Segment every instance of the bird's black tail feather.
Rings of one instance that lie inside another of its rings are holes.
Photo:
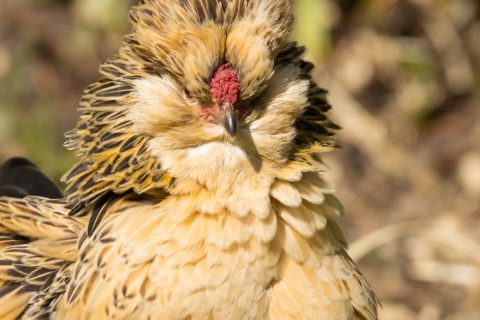
[[[22,198],[28,195],[32,195],[55,199],[63,197],[62,193],[52,180],[42,173],[36,165],[24,158],[17,157],[8,160],[0,166],[0,196],[7,196],[19,198]]]

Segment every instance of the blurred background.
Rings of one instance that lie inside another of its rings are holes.
[[[351,245],[350,250],[382,301],[381,319],[392,320],[480,319],[480,2],[473,0],[296,0],[296,37],[309,48],[308,58],[316,63],[315,75],[319,83],[330,91],[333,118],[344,128],[339,135],[340,148],[325,159],[347,213],[342,222]],[[17,155],[30,157],[57,180],[75,159],[62,146],[64,132],[74,127],[78,115],[75,110],[84,86],[96,80],[98,65],[117,50],[123,35],[128,29],[129,0],[0,0],[0,160]]]

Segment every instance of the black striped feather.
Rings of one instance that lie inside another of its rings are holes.
[[[64,270],[67,270],[72,261],[76,260],[77,237],[85,227],[87,219],[71,217],[67,214],[73,207],[63,200],[55,200],[31,196],[20,199],[0,197],[0,319],[10,319],[12,315],[18,316],[23,313],[23,319],[46,319],[50,316],[57,299],[63,291],[65,284],[54,286],[55,282],[65,278]]]
[[[314,65],[302,59],[306,49],[295,42],[291,42],[278,54],[275,65],[293,64],[299,67],[301,71],[302,78],[306,79],[310,79],[309,97],[309,104],[302,115],[296,121],[295,126],[297,129],[297,136],[294,142],[294,146],[288,167],[296,167],[303,168],[308,171],[315,170],[319,161],[318,154],[329,151],[336,147],[335,132],[340,128],[331,122],[326,113],[332,108],[327,100],[327,91],[318,87],[316,83],[311,80],[311,75]]]
[[[72,169],[65,174],[62,180],[67,184],[66,192],[70,201],[78,203],[72,215],[82,215],[96,201],[109,192],[113,192],[119,194],[130,191],[140,194],[155,190],[161,190],[169,185],[171,177],[164,173],[159,163],[149,153],[147,147],[149,137],[133,134],[132,123],[125,117],[129,106],[123,102],[127,101],[132,93],[132,80],[138,78],[143,66],[137,66],[125,58],[126,50],[123,57],[119,56],[110,60],[101,67],[101,72],[104,77],[86,89],[80,105],[80,110],[83,114],[77,128],[68,133],[66,147],[77,151],[81,159]]]

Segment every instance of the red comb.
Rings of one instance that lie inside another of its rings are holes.
[[[233,105],[237,102],[240,86],[238,75],[236,71],[232,67],[230,63],[227,63],[217,68],[213,74],[211,82],[211,93],[214,98],[216,103],[220,106],[229,103]]]

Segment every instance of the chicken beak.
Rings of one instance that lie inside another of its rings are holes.
[[[223,123],[226,130],[233,139],[236,136],[238,128],[238,118],[237,113],[234,108],[232,104],[227,103],[222,107],[224,115]]]

